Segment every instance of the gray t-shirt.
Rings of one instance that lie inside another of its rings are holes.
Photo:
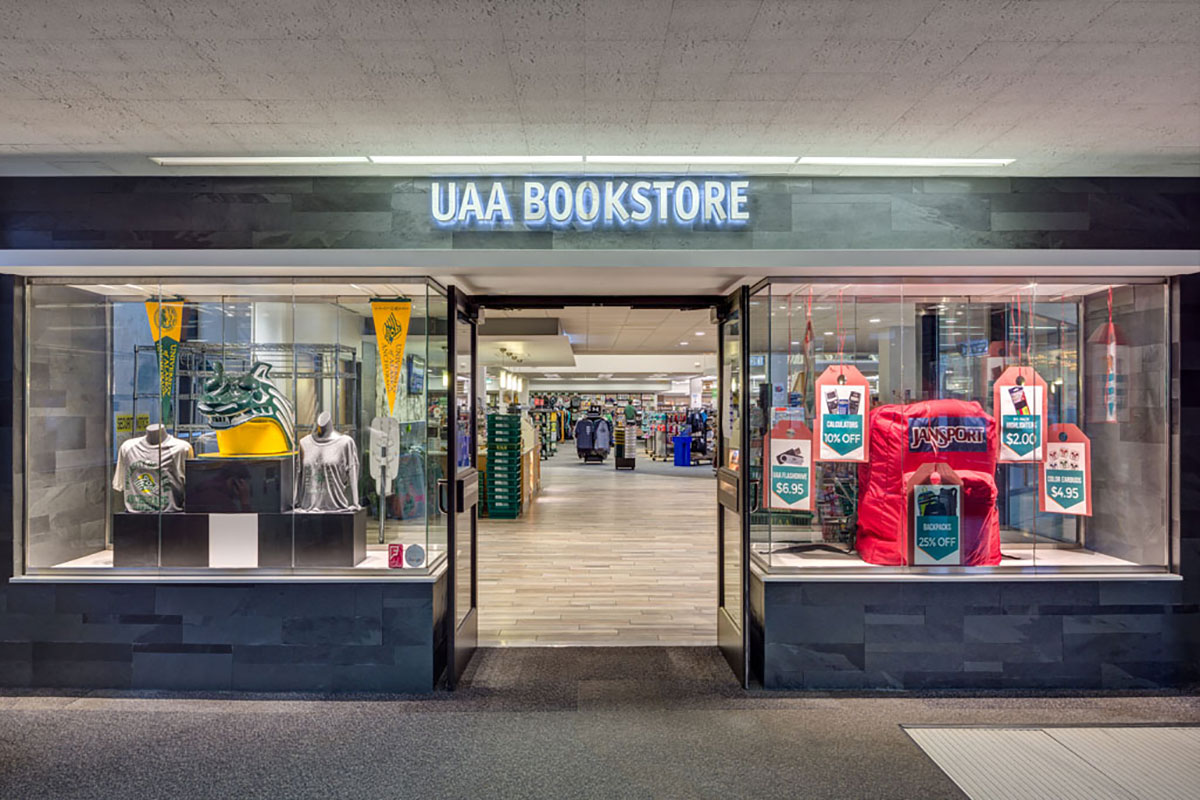
[[[352,437],[336,433],[326,440],[320,440],[311,435],[303,437],[299,445],[302,475],[299,484],[297,511],[324,512],[358,509],[358,495],[359,459],[356,445]]]
[[[169,435],[158,444],[150,444],[144,436],[126,441],[120,445],[112,486],[115,490],[123,492],[126,511],[137,513],[177,512],[182,510],[184,498],[184,463],[192,454],[191,444]]]

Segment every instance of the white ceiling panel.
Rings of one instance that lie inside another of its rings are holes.
[[[86,4],[49,1],[0,3],[0,170],[5,174],[174,174],[146,160],[151,155],[539,154],[556,153],[921,156],[1015,158],[1012,166],[972,171],[976,174],[1049,175],[1200,175],[1200,3],[1130,0],[705,0],[632,0],[479,2],[328,0],[121,0]],[[403,166],[343,165],[335,167],[256,167],[251,171],[281,174],[423,174],[434,170]],[[873,167],[822,169],[774,166],[746,171],[803,174],[881,174]],[[248,168],[209,168],[209,174],[244,174]]]

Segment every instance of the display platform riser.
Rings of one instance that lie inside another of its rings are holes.
[[[209,515],[188,513],[144,514],[120,512],[113,515],[113,567],[133,568],[140,567],[207,567],[209,563]]]
[[[293,504],[293,456],[258,458],[200,458],[187,460],[185,468],[186,497],[184,510],[188,512],[236,514],[245,513],[278,513],[288,510]]]
[[[199,514],[193,513],[147,514],[117,513],[113,521],[113,555],[115,567],[191,567],[282,568],[355,567],[366,558],[366,511],[319,513],[290,512],[267,514]]]

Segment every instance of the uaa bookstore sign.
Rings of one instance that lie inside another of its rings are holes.
[[[532,229],[569,227],[598,230],[702,225],[713,228],[745,226],[750,220],[748,180],[717,178],[602,178],[523,179],[517,182],[518,190],[510,193],[506,180],[432,180],[430,188],[431,220],[439,228],[461,230],[521,227]]]

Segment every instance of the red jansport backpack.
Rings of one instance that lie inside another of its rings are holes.
[[[1001,558],[995,474],[998,445],[996,421],[976,402],[940,399],[901,405],[883,405],[872,410],[869,422],[869,442],[870,462],[860,466],[856,548],[863,559],[870,564],[895,566],[909,564],[908,534],[911,523],[905,488],[908,478],[924,463],[944,462],[952,467],[963,481],[960,528],[963,566],[998,565]]]

